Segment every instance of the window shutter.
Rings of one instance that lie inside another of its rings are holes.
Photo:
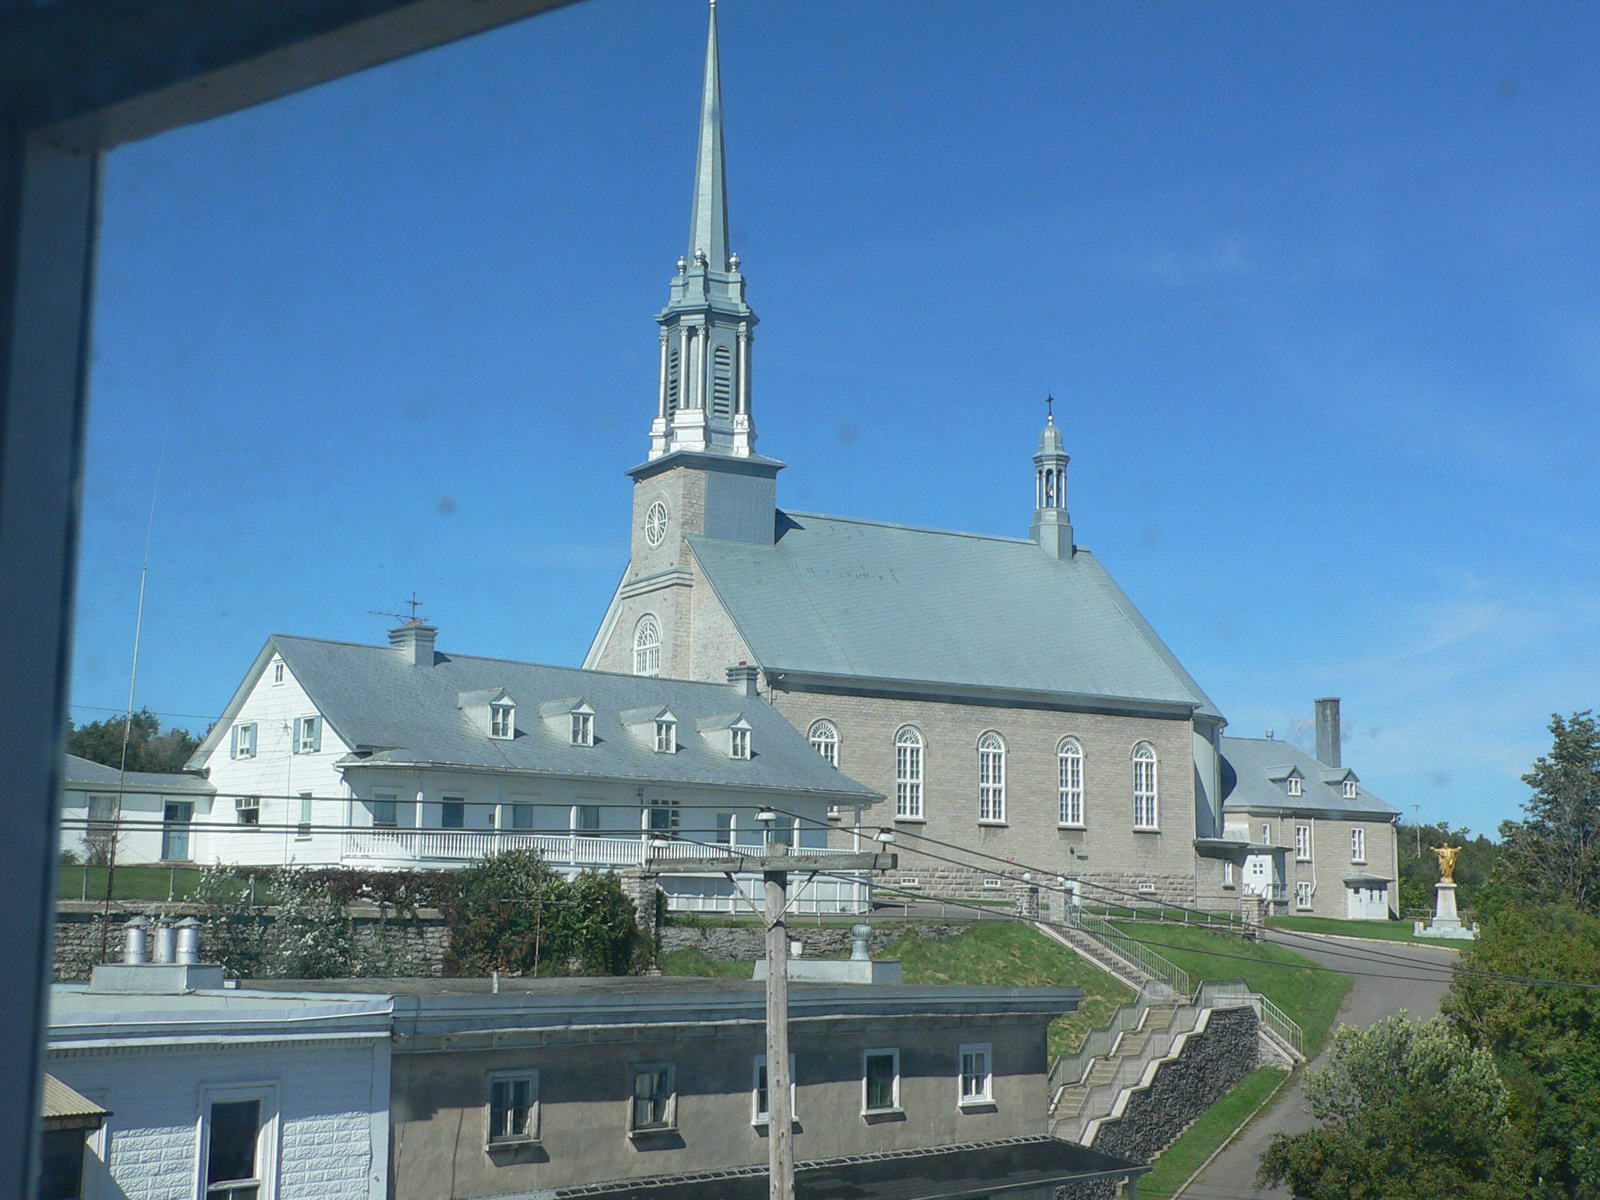
[[[311,726],[312,748],[313,752],[320,752],[321,746],[321,726],[322,722],[320,715],[307,719]]]
[[[230,729],[230,749],[229,753],[230,759],[236,759],[238,756],[238,749],[239,729],[237,724]]]

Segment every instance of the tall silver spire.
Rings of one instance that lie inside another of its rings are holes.
[[[716,9],[715,0],[711,0],[706,48],[696,170],[688,254],[690,262],[699,262],[701,255],[712,271],[728,270],[728,230]]]

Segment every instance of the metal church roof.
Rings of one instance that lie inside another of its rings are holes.
[[[755,657],[766,670],[910,681],[1190,706],[1204,715],[1220,716],[1217,709],[1095,557],[1083,548],[1066,560],[1049,557],[1031,540],[952,532],[795,512],[778,512],[778,539],[770,546],[691,535],[689,542],[710,583]]]
[[[235,715],[274,653],[280,655],[330,727],[361,755],[344,760],[343,766],[414,764],[516,772],[570,778],[611,779],[807,792],[872,804],[881,795],[836,770],[812,749],[806,739],[764,701],[739,695],[728,685],[618,674],[438,652],[432,666],[412,665],[399,649],[274,634],[266,643],[229,707],[190,762],[197,765],[224,742]],[[638,708],[669,709],[687,723],[739,711],[752,726],[750,759],[734,759],[708,739],[681,737],[676,753],[655,753],[653,741],[623,727],[622,714]],[[490,738],[480,722],[458,705],[461,694],[497,692],[502,688],[518,700],[513,739]],[[569,722],[539,715],[548,700],[559,700],[560,713],[573,707],[572,697],[581,697],[594,710],[593,745],[572,745]]]
[[[1222,787],[1225,809],[1276,809],[1313,813],[1320,812],[1371,815],[1374,819],[1387,820],[1397,816],[1399,811],[1358,784],[1355,798],[1344,798],[1339,782],[1352,771],[1328,768],[1315,757],[1289,743],[1277,740],[1222,736],[1219,743],[1224,762]],[[1302,778],[1303,795],[1289,796],[1282,782],[1296,768]]]

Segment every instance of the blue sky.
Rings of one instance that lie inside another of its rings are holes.
[[[1313,696],[1343,696],[1351,766],[1397,807],[1486,831],[1519,812],[1526,766],[1548,743],[1548,715],[1595,705],[1600,668],[1600,415],[1600,75],[1593,67],[1600,9],[1578,5],[1292,5],[724,0],[720,11],[733,237],[761,320],[753,379],[761,450],[786,461],[779,501],[787,507],[998,533],[1026,533],[1042,395],[1053,390],[1069,446],[1074,524],[1242,734],[1308,739]],[[111,155],[106,166],[86,475],[73,716],[96,720],[125,703],[142,544],[160,459],[138,702],[198,730],[220,709],[269,632],[375,642],[414,589],[448,650],[567,664],[579,661],[627,557],[629,467],[642,458],[654,402],[657,311],[686,236],[705,9],[697,0],[595,1]]]

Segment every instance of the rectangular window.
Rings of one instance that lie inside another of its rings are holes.
[[[1295,894],[1296,908],[1303,910],[1312,908],[1312,884],[1308,881],[1298,881],[1295,885]]]
[[[715,824],[714,843],[721,845],[728,845],[732,844],[733,818],[733,813],[720,812],[715,814]]]
[[[490,706],[490,736],[499,739],[509,739],[513,737],[514,725],[514,708],[510,705],[495,704]]]
[[[1287,779],[1287,795],[1295,797],[1299,797],[1303,794],[1302,785],[1302,780],[1297,776],[1292,776]]]
[[[1235,864],[1230,860],[1225,860],[1222,864],[1222,887],[1231,887],[1235,886]]]
[[[649,801],[648,816],[648,831],[659,837],[676,837],[681,825],[681,817],[678,800],[654,799]]]
[[[273,685],[280,685],[284,682],[285,668],[282,661],[275,661],[272,666],[272,681]]]
[[[538,1089],[538,1071],[521,1071],[517,1072],[496,1072],[489,1075],[489,1102],[487,1142],[490,1147],[513,1144],[525,1144],[537,1141],[539,1136]]]
[[[371,804],[374,827],[394,827],[397,823],[397,793],[375,792]]]
[[[1357,783],[1353,780],[1348,779],[1343,782],[1342,789],[1342,794],[1344,798],[1353,799],[1357,797]]]
[[[900,732],[896,739],[896,817],[902,819],[923,820],[923,745],[919,734],[909,728]]]
[[[1260,842],[1265,845],[1272,845],[1272,834],[1270,824],[1265,822],[1260,825]]]
[[[1351,862],[1356,863],[1366,863],[1365,842],[1365,830],[1357,827],[1351,829]]]
[[[770,1121],[767,1061],[765,1054],[754,1056],[752,1104],[752,1124],[763,1125]],[[795,1056],[791,1052],[788,1056],[790,1089],[790,1110],[791,1118],[797,1118],[795,1071]]]
[[[593,746],[593,714],[585,712],[572,712],[571,717],[571,741],[573,745],[584,746]]]
[[[980,822],[1004,822],[1006,817],[1005,806],[1005,771],[1004,752],[997,740],[990,745],[987,738],[979,743],[979,804],[978,815]]]
[[[447,829],[463,829],[465,825],[465,803],[464,798],[446,796],[442,798],[441,807],[441,827]]]
[[[234,726],[230,736],[230,757],[237,759],[249,759],[256,756],[256,724],[252,722]]]
[[[1297,824],[1295,832],[1296,860],[1301,861],[1309,861],[1312,857],[1312,826],[1304,824]]]
[[[674,753],[676,748],[675,733],[675,722],[669,721],[655,721],[655,752],[660,753]]]
[[[632,1084],[630,1090],[629,1132],[633,1134],[670,1131],[675,1122],[674,1066],[669,1063],[641,1063],[632,1065]]]
[[[534,810],[532,805],[526,804],[513,804],[509,806],[511,818],[510,827],[515,830],[531,830],[534,825]]]
[[[1083,755],[1072,748],[1058,753],[1059,778],[1059,799],[1058,820],[1061,825],[1080,827],[1084,825],[1083,784]]]
[[[1145,830],[1158,830],[1159,811],[1158,788],[1158,764],[1153,751],[1145,745],[1136,751],[1133,763],[1134,828]]]
[[[254,826],[259,824],[260,816],[260,798],[256,796],[243,796],[235,798],[236,824]]]
[[[992,1044],[978,1044],[964,1044],[959,1047],[960,1073],[958,1102],[963,1105],[992,1103]]]
[[[294,752],[298,754],[308,754],[320,751],[321,716],[305,716],[297,719],[295,725],[295,735]]]
[[[88,822],[84,838],[86,856],[90,865],[105,865],[111,861],[117,840],[117,820],[120,809],[119,797],[111,795],[90,795],[87,804],[87,814]]]
[[[899,1048],[865,1049],[862,1054],[863,1088],[863,1115],[898,1111],[900,1101]]]
[[[735,759],[747,759],[751,758],[750,747],[750,729],[732,728],[730,732],[731,736],[731,757]]]
[[[276,1192],[274,1156],[276,1117],[273,1087],[260,1085],[249,1087],[201,1088],[200,1175],[203,1185],[202,1200],[271,1200]]]
[[[299,792],[299,820],[297,824],[297,839],[309,839],[311,835],[313,800],[312,792]]]
[[[601,813],[599,805],[577,805],[575,809],[575,832],[581,835],[595,836],[600,829]]]

